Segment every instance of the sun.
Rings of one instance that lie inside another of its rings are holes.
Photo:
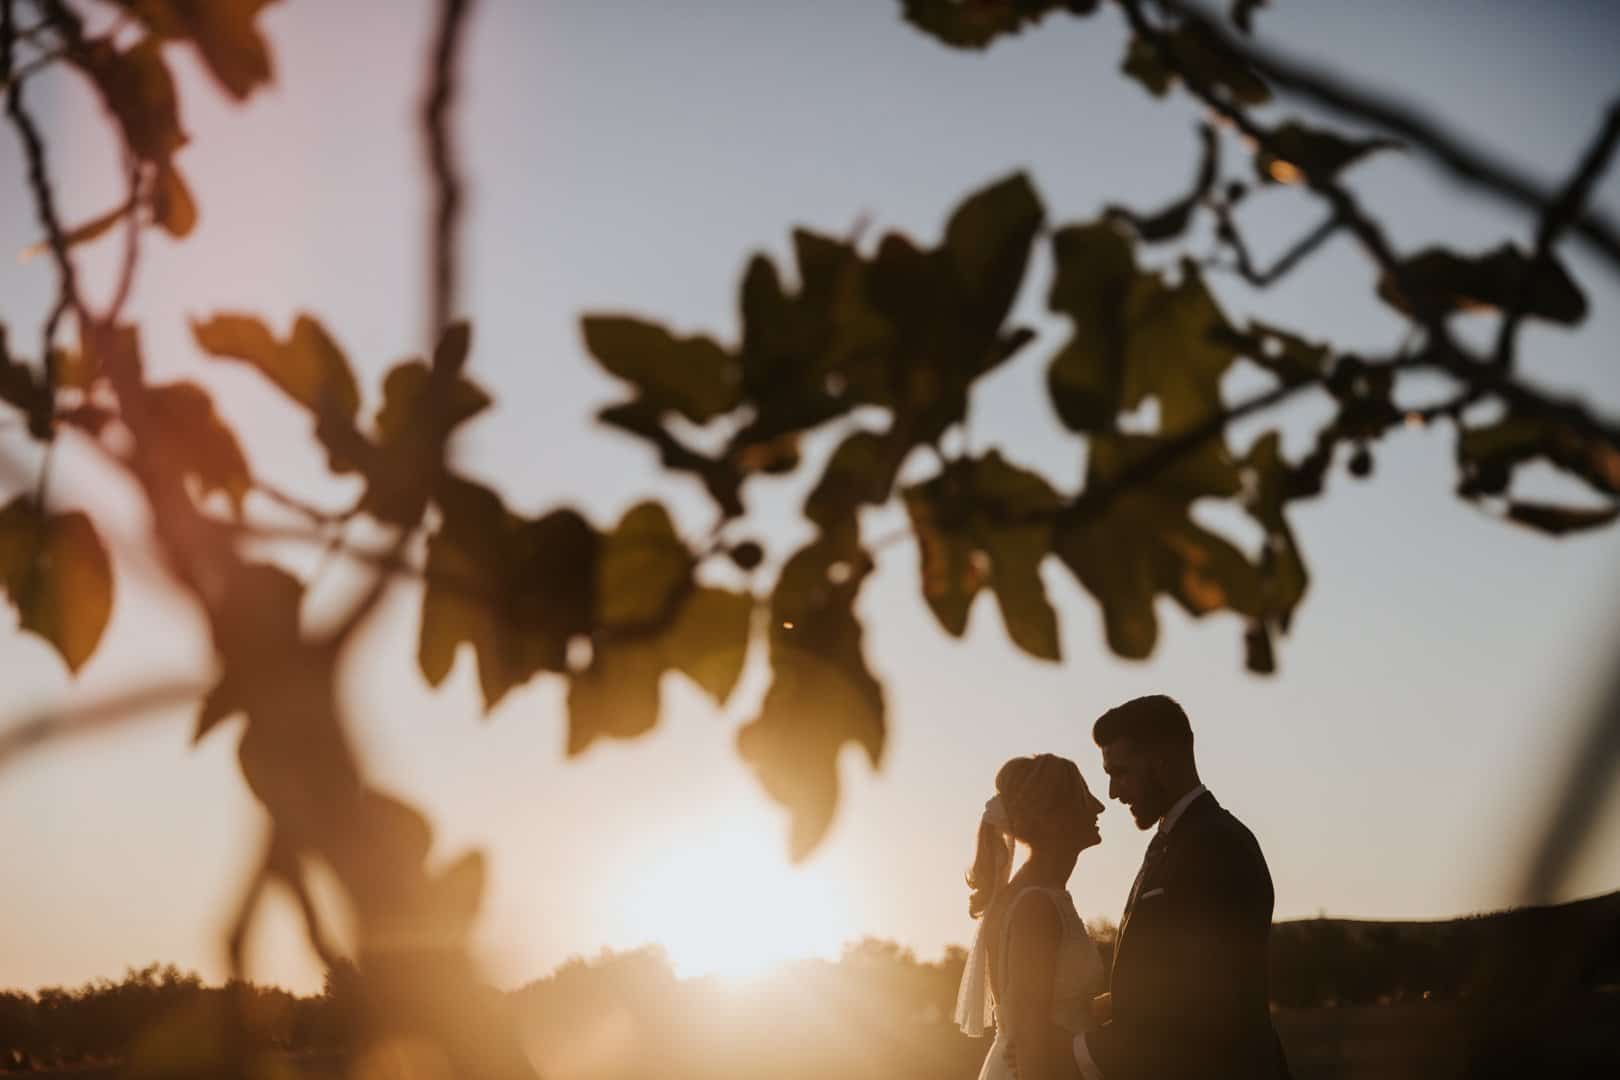
[[[831,958],[854,933],[848,896],[812,868],[794,867],[787,860],[782,837],[757,815],[751,820],[723,822],[696,829],[649,859],[638,888],[626,899],[624,915],[636,937],[663,946],[676,973],[681,979],[712,975],[740,981],[764,974],[788,961],[818,956]]]

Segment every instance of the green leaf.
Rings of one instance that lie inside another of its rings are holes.
[[[1256,153],[1255,171],[1263,182],[1293,183],[1308,177],[1319,181],[1332,181],[1343,170],[1371,153],[1387,149],[1400,149],[1399,141],[1379,137],[1360,139],[1348,138],[1328,130],[1313,128],[1294,120],[1280,125],[1270,133],[1269,152]]]
[[[1121,73],[1135,80],[1154,97],[1161,98],[1166,95],[1174,80],[1172,72],[1165,66],[1158,50],[1149,42],[1138,36],[1132,36],[1128,43],[1126,53],[1121,62]]]
[[[1525,462],[1542,457],[1556,467],[1579,478],[1596,490],[1608,494],[1620,494],[1620,448],[1603,440],[1592,439],[1553,418],[1511,412],[1495,423],[1460,430],[1456,453],[1464,478],[1459,492],[1465,496],[1499,493],[1506,488],[1513,468]]]
[[[673,624],[661,639],[665,657],[671,667],[683,673],[718,705],[723,705],[730,696],[742,672],[754,606],[753,596],[713,587],[700,587],[692,590],[681,607]]]
[[[28,419],[30,432],[39,437],[48,432],[50,415],[54,404],[44,385],[43,373],[36,373],[29,365],[10,355],[4,327],[0,325],[0,400],[12,405]]]
[[[1053,358],[1047,374],[1048,390],[1061,421],[1076,431],[1106,431],[1113,427],[1120,412],[1135,409],[1150,397],[1159,401],[1160,433],[1171,434],[1196,425],[1221,409],[1220,381],[1238,354],[1230,328],[1194,267],[1184,263],[1181,282],[1170,286],[1157,274],[1137,271],[1128,240],[1107,221],[1061,229],[1053,239],[1057,270],[1048,299],[1049,308],[1074,320],[1074,336]]]
[[[198,213],[194,199],[180,172],[169,160],[160,164],[154,176],[153,187],[149,195],[153,220],[172,236],[182,239],[195,229]]]
[[[1328,346],[1310,342],[1297,335],[1257,320],[1250,320],[1248,336],[1234,339],[1245,356],[1274,375],[1285,385],[1296,385],[1322,379],[1331,369],[1333,354]]]
[[[595,571],[600,545],[595,531],[575,512],[563,508],[531,521],[512,514],[491,490],[465,480],[450,477],[436,495],[444,520],[429,542],[417,664],[430,685],[437,686],[450,673],[460,646],[469,644],[475,652],[486,709],[493,709],[511,689],[542,671],[566,672],[569,642],[594,630]]]
[[[1378,296],[1403,312],[1442,311],[1513,310],[1532,279],[1532,262],[1516,246],[1506,244],[1481,256],[1464,256],[1439,248],[1428,248],[1402,261],[1400,278],[1415,295],[1404,296],[1394,276],[1386,274],[1379,280]],[[1524,314],[1565,325],[1576,325],[1585,319],[1588,305],[1584,294],[1556,257],[1549,254],[1546,262],[1533,275],[1534,287],[1529,290]]]
[[[444,390],[428,365],[418,360],[398,364],[384,377],[384,401],[376,416],[375,455],[366,468],[368,486],[361,507],[380,520],[400,524],[412,524],[419,518],[442,466],[443,441],[454,429],[489,406],[490,398],[481,388],[463,376],[455,375]]]
[[[1207,23],[1195,18],[1188,18],[1169,37],[1169,45],[1180,66],[1190,79],[1199,80],[1210,86],[1223,89],[1238,103],[1250,106],[1266,104],[1271,96],[1268,87],[1243,57],[1226,46]]]
[[[655,728],[660,709],[660,682],[667,665],[657,640],[633,640],[605,648],[599,641],[590,667],[570,678],[567,702],[568,722],[566,752],[570,757],[581,753],[601,738],[635,738]]]
[[[384,447],[406,443],[437,424],[449,431],[485,410],[492,403],[488,394],[475,383],[460,376],[451,382],[447,393],[436,393],[432,371],[422,361],[409,361],[397,365],[389,371],[384,380],[384,399],[375,421],[380,445]]]
[[[1218,92],[1223,91],[1239,104],[1253,106],[1270,101],[1270,91],[1259,76],[1240,55],[1228,48],[1204,22],[1189,17],[1180,26],[1160,37],[1164,48],[1170,52],[1173,62],[1168,64],[1158,45],[1139,36],[1131,37],[1121,68],[1123,73],[1136,80],[1155,97],[1163,97],[1177,77],[1183,75],[1190,81],[1200,83]]]
[[[725,458],[714,458],[691,449],[667,429],[658,410],[650,407],[643,399],[605,408],[597,415],[600,422],[636,435],[651,442],[658,452],[660,465],[673,472],[689,472],[697,476],[726,518],[740,517],[745,511],[739,494],[744,475],[738,464]]]
[[[217,358],[242,361],[255,368],[297,403],[317,415],[333,413],[352,421],[359,410],[358,386],[343,352],[319,322],[312,317],[300,313],[286,342],[278,342],[261,320],[246,314],[220,313],[204,322],[191,322],[194,337],[201,349]]]
[[[738,748],[772,798],[789,809],[791,817],[790,855],[797,861],[809,854],[825,835],[836,809],[838,794],[837,759],[842,746],[851,741],[863,748],[874,767],[880,762],[885,738],[883,692],[866,665],[861,646],[862,629],[853,611],[854,600],[871,563],[847,532],[820,538],[793,556],[784,568],[771,602],[770,657],[773,679],[757,717],[738,732]]]
[[[231,428],[219,418],[207,393],[193,383],[183,382],[147,388],[143,408],[149,441],[144,451],[160,469],[176,473],[195,486],[200,495],[223,491],[237,511],[252,485],[252,475]]]
[[[999,327],[1015,299],[1025,272],[1033,242],[1045,214],[1041,203],[1026,175],[1018,172],[971,195],[953,213],[946,227],[943,247],[962,284],[966,299],[977,320]]]
[[[1508,505],[1506,516],[1511,520],[1551,535],[1560,537],[1609,525],[1620,517],[1620,506],[1597,508],[1574,508],[1527,501],[1513,501]]]
[[[690,585],[694,559],[677,534],[666,510],[658,503],[646,502],[629,509],[613,532],[605,537],[597,567],[598,625],[613,629],[654,627],[666,623]]]
[[[1150,475],[1137,476],[1143,461],[1162,454],[1163,440],[1143,436],[1092,435],[1085,493],[1097,499],[1104,490],[1112,494],[1064,520],[1054,541],[1057,554],[1102,607],[1109,646],[1121,657],[1144,659],[1156,646],[1158,625],[1153,603],[1160,593],[1174,597],[1192,616],[1223,609],[1257,616],[1264,608],[1264,585],[1260,573],[1232,543],[1190,520],[1189,509],[1197,498],[1231,496],[1242,488],[1238,468],[1218,439],[1183,453]]]
[[[888,500],[901,460],[900,451],[906,449],[890,436],[866,431],[856,431],[847,436],[829,460],[820,480],[806,499],[804,513],[808,519],[825,528],[848,521],[861,505],[880,505]]]
[[[1121,406],[1126,410],[1134,409],[1151,396],[1159,402],[1159,433],[1168,435],[1191,428],[1221,409],[1220,381],[1238,355],[1224,332],[1227,322],[1191,263],[1183,263],[1181,282],[1168,287],[1158,278],[1140,279],[1128,302],[1128,342],[1125,353]]]
[[[238,101],[244,100],[256,87],[268,85],[272,80],[272,59],[267,43],[253,23],[259,11],[275,0],[116,0],[139,19],[152,33],[166,40],[189,40],[195,45],[204,63],[221,87]]]
[[[981,587],[987,585],[996,593],[1008,635],[1019,647],[1039,659],[1058,660],[1061,655],[1056,615],[1047,599],[1038,566],[1051,549],[1053,520],[1062,500],[1042,477],[1007,463],[995,451],[974,461],[957,464],[927,483],[906,490],[906,503],[918,541],[924,597],[943,627],[955,637],[964,633],[969,610]]]
[[[724,705],[739,679],[746,654],[753,608],[751,596],[703,586],[687,591],[671,624],[655,632],[620,635],[607,631],[596,637],[591,664],[571,677],[568,700],[569,718],[567,753],[575,756],[603,737],[631,738],[654,728],[661,708],[661,679],[666,670],[677,670],[687,676],[718,705]]]
[[[672,410],[699,424],[731,410],[739,402],[739,363],[708,337],[677,338],[660,326],[629,317],[587,316],[582,322],[586,346],[606,370],[638,387],[643,399],[656,408]]]
[[[1074,322],[1074,336],[1052,360],[1047,373],[1048,392],[1062,422],[1075,431],[1094,431],[1110,426],[1118,410],[1123,380],[1124,352],[1128,334],[1125,307],[1138,277],[1129,241],[1112,223],[1103,221],[1060,229],[1053,238],[1056,270],[1048,296],[1049,309],[1069,316]]]
[[[221,663],[221,677],[202,702],[193,736],[194,744],[233,715],[270,709],[279,718],[293,708],[284,695],[291,686],[299,694],[309,691],[307,702],[315,708],[328,708],[330,688],[320,673],[310,671],[307,679],[287,681],[285,663],[265,664],[266,655],[291,659],[306,648],[299,628],[304,591],[303,583],[281,568],[267,563],[241,562],[226,568],[213,621],[213,641]],[[240,745],[241,761],[251,785],[298,767],[278,750],[279,740],[252,739]],[[308,698],[324,698],[319,705]]]
[[[902,0],[904,19],[949,47],[983,49],[1000,36],[1017,33],[1055,11],[1065,11],[1077,15],[1090,14],[1097,7],[1097,0]]]
[[[75,675],[95,652],[110,617],[113,600],[113,579],[110,559],[89,517],[78,511],[44,516],[31,498],[18,496],[0,510],[0,585],[18,612],[20,629],[45,639],[56,651]]]
[[[93,38],[66,55],[93,81],[105,104],[120,125],[130,149],[142,160],[163,163],[188,140],[180,126],[178,101],[174,83],[162,55],[161,41],[149,35],[122,52],[105,38]]]

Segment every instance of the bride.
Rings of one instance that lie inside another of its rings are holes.
[[[1010,759],[996,774],[996,794],[986,805],[979,829],[975,861],[966,879],[972,890],[970,913],[981,921],[959,992],[955,1019],[964,1032],[977,1038],[993,1023],[996,1035],[979,1074],[979,1080],[1015,1080],[1007,1048],[1017,1042],[1017,1080],[1043,1080],[1074,1075],[1074,1062],[1053,1059],[1063,1041],[1052,1037],[1053,1026],[1077,1034],[1093,1028],[1092,998],[1103,990],[1102,963],[1065,887],[1080,851],[1100,843],[1097,821],[1104,806],[1091,795],[1074,762],[1054,754]],[[1015,877],[1008,878],[1016,840],[1028,844],[1031,853]]]

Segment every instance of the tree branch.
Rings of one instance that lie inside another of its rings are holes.
[[[439,340],[452,318],[458,301],[458,271],[456,242],[462,207],[462,187],[448,128],[448,118],[458,85],[459,47],[473,0],[444,0],[432,55],[432,81],[422,106],[422,122],[429,166],[435,183],[436,193],[430,242],[431,273],[429,347]]]
[[[1578,216],[1596,182],[1606,169],[1620,140],[1620,100],[1608,108],[1604,121],[1558,196],[1543,211],[1537,233],[1535,251],[1515,303],[1502,319],[1493,355],[1495,367],[1505,371],[1511,369],[1515,360],[1516,334],[1528,310],[1538,282],[1552,263],[1552,252],[1561,234]]]
[[[1460,180],[1514,204],[1541,213],[1555,197],[1521,171],[1448,132],[1443,125],[1404,102],[1395,101],[1323,74],[1319,66],[1308,66],[1228,32],[1218,17],[1199,4],[1176,0],[1157,0],[1165,9],[1204,23],[1220,44],[1242,58],[1273,84],[1352,118],[1378,126],[1429,154]],[[1603,214],[1589,211],[1571,220],[1570,228],[1608,261],[1613,270],[1620,274],[1620,226]],[[1135,0],[1121,0],[1128,11],[1135,7]]]

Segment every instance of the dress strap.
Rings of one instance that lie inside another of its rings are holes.
[[[1009,953],[1011,927],[1013,923],[1013,916],[1019,904],[1031,893],[1046,895],[1053,905],[1060,922],[1060,934],[1064,920],[1062,906],[1052,894],[1053,890],[1042,886],[1026,886],[1019,891],[1010,902],[1001,917],[1000,935],[1000,946],[997,957],[997,977],[995,985],[1003,992],[1006,986],[1006,966]]]

